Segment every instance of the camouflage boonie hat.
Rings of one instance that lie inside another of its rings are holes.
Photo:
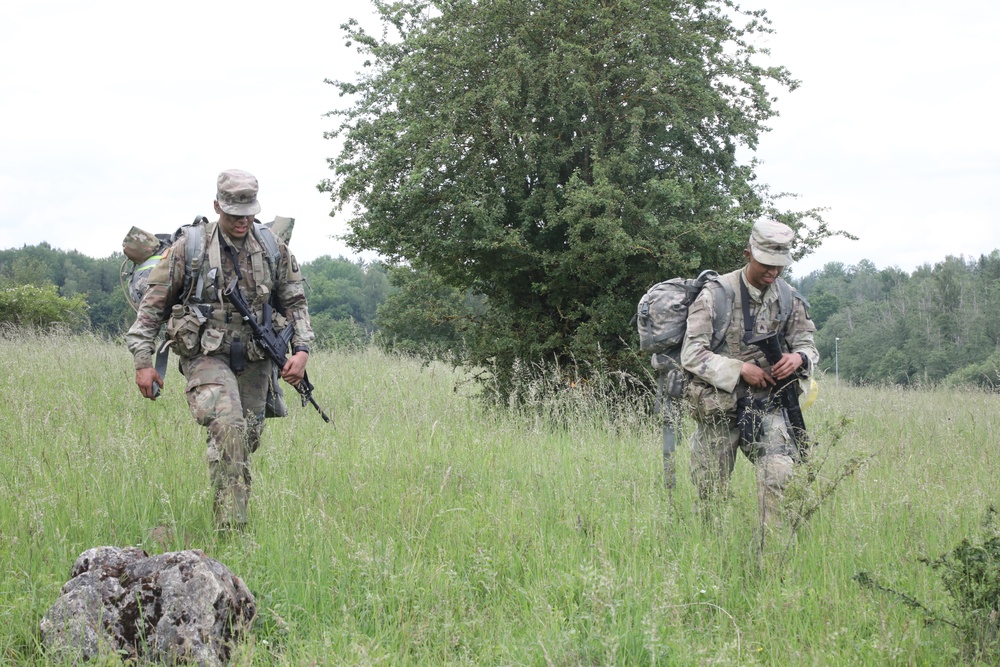
[[[791,243],[794,237],[794,231],[783,223],[767,220],[757,221],[753,226],[749,244],[753,258],[762,264],[773,266],[786,266],[792,263],[791,252]]]
[[[262,208],[257,200],[258,186],[257,179],[250,173],[235,169],[222,172],[218,178],[216,200],[223,212],[236,216],[256,215]]]

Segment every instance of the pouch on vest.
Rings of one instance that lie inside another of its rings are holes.
[[[693,407],[697,418],[704,422],[728,419],[730,414],[736,409],[737,397],[732,393],[723,391],[706,383],[698,381],[689,382],[685,392],[685,396]]]
[[[246,368],[247,358],[243,341],[238,336],[233,338],[230,345],[230,352],[229,365],[231,370],[237,375],[242,374]]]
[[[268,386],[265,408],[265,418],[282,418],[288,416],[288,411],[287,406],[284,400],[283,390],[280,383],[279,368],[273,363]]]
[[[202,353],[202,328],[207,320],[199,309],[176,303],[172,308],[170,317],[167,322],[166,331],[167,338],[176,354],[183,358],[191,358]]]
[[[761,440],[763,421],[763,416],[766,411],[766,406],[762,400],[747,396],[742,396],[736,400],[737,427],[741,444],[746,446],[750,446]]]

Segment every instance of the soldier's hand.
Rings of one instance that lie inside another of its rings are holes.
[[[153,384],[156,383],[158,387],[163,387],[163,380],[155,368],[136,369],[136,382],[143,397],[148,398],[152,400],[156,400],[156,392],[154,392]]]
[[[308,359],[308,353],[304,351],[299,351],[290,357],[280,372],[281,377],[287,382],[296,387],[303,378],[305,373],[306,363]]]
[[[802,357],[796,353],[783,353],[782,358],[776,363],[772,367],[771,371],[774,377],[779,380],[783,380],[797,372],[803,363]]]
[[[769,385],[775,384],[774,379],[760,367],[754,364],[748,362],[744,362],[741,369],[740,374],[741,378],[749,385],[755,388],[765,388]]]

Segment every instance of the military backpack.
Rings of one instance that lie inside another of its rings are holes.
[[[639,335],[641,351],[651,355],[651,364],[660,374],[660,395],[665,391],[669,396],[680,397],[690,376],[680,365],[680,354],[686,332],[688,311],[691,305],[703,289],[716,289],[710,349],[714,352],[723,346],[730,323],[735,297],[732,289],[718,280],[719,273],[707,269],[696,278],[673,278],[653,285],[643,296],[637,305],[636,322]],[[785,281],[779,279],[776,283],[779,296],[779,321],[786,322],[792,310],[793,290]]]
[[[208,221],[205,216],[197,216],[192,223],[179,228],[171,234],[153,234],[133,226],[123,241],[123,251],[125,255],[120,272],[120,285],[129,303],[136,312],[148,285],[149,274],[170,246],[182,237],[188,237],[186,245],[184,285],[183,292],[185,301],[198,290],[195,276],[199,273],[205,252],[204,237]],[[272,271],[276,271],[279,257],[278,239],[288,245],[294,225],[294,218],[279,217],[268,223],[253,222],[256,235],[264,246]]]

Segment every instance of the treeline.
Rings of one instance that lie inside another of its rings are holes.
[[[976,259],[950,256],[934,265],[926,264],[909,274],[896,268],[879,269],[867,259],[849,267],[836,262],[793,282],[809,300],[824,368],[845,382],[907,385],[970,384],[991,389],[1000,388],[1000,249]],[[314,328],[321,346],[365,345],[374,340],[385,346],[425,356],[458,355],[481,334],[480,319],[488,310],[485,298],[447,286],[434,273],[326,256],[302,264]],[[124,257],[118,252],[100,260],[44,244],[0,251],[0,322],[44,326],[55,322],[112,336],[122,335],[135,317],[118,284]]]
[[[120,277],[125,257],[120,252],[101,259],[94,259],[78,252],[55,249],[43,242],[38,245],[0,251],[0,323],[33,326],[45,326],[58,323],[77,329],[87,329],[109,336],[122,335],[134,320],[135,313],[127,302],[120,286]],[[369,263],[325,256],[302,265],[314,328],[320,345],[364,344],[377,329],[376,314],[379,305],[385,301],[389,286],[388,272],[381,263]]]
[[[888,383],[900,385],[970,384],[994,390],[1000,387],[1000,250],[975,259],[949,256],[934,265],[926,264],[909,274],[894,268],[879,269],[867,259],[852,267],[834,262],[796,282],[811,304],[811,314],[818,327],[817,342],[825,366],[832,375],[839,365],[839,379],[855,383]]]
[[[95,259],[77,252],[55,249],[45,242],[36,245],[13,249],[0,250],[0,322],[32,326],[44,326],[60,323],[76,328],[88,328],[104,334],[119,333],[129,326],[135,316],[119,286],[119,271],[125,256],[119,252],[103,259]]]

